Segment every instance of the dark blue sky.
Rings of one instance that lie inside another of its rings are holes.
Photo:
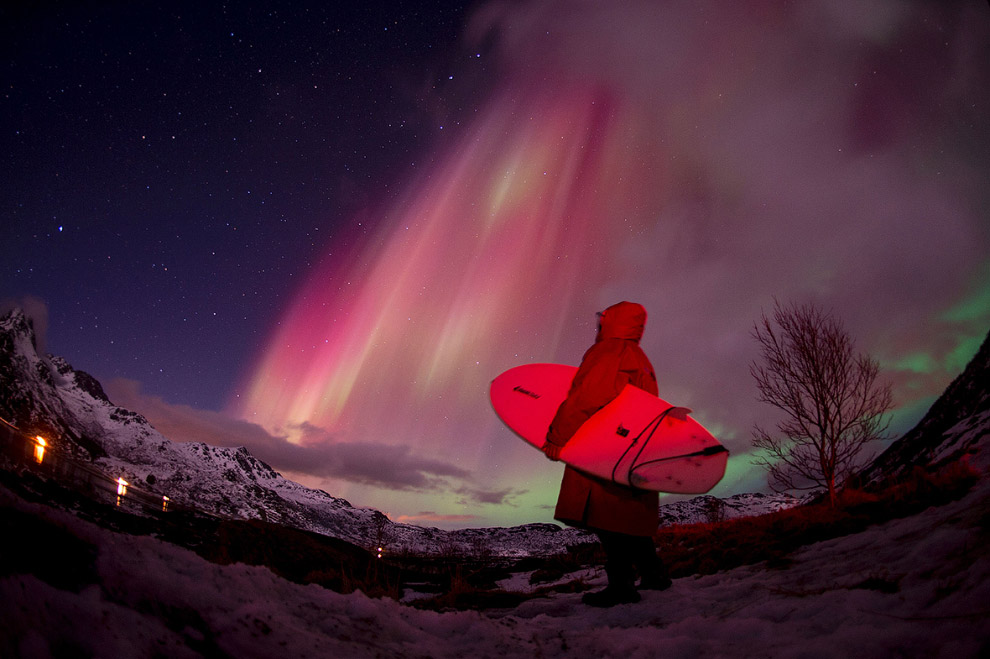
[[[391,2],[327,3],[46,3],[0,11],[4,90],[0,103],[0,209],[4,238],[0,246],[0,298],[38,297],[49,306],[49,348],[83,370],[139,380],[149,392],[176,402],[217,410],[224,402],[228,387],[270,329],[298,281],[333,244],[338,251],[357,241],[408,176],[443,143],[443,126],[469,115],[488,77],[485,58],[461,48],[459,37],[468,2]]]

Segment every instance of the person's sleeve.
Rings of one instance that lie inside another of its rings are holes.
[[[619,372],[621,345],[616,345],[611,342],[601,342],[591,347],[585,355],[572,383],[568,396],[558,409],[550,425],[546,441],[559,446],[565,445],[578,429],[588,418],[615,398],[620,392],[625,383],[620,381]]]

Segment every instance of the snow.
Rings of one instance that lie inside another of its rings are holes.
[[[149,537],[118,534],[51,507],[26,502],[0,486],[0,512],[16,511],[48,520],[94,548],[94,559],[65,556],[69,543],[49,552],[71,568],[72,578],[54,579],[42,569],[26,570],[9,556],[32,541],[9,532],[0,543],[0,657],[96,656],[377,657],[707,657],[990,656],[990,562],[987,557],[989,485],[985,476],[965,499],[853,535],[806,546],[781,562],[740,567],[709,576],[678,579],[667,592],[643,592],[643,602],[600,611],[581,604],[580,593],[562,593],[530,599],[510,609],[432,613],[399,602],[290,583],[261,567],[211,564],[188,550]],[[179,486],[189,502],[226,514],[250,518],[263,516],[363,544],[376,533],[376,512],[286,480],[242,450],[169,442],[141,418],[98,397],[64,361],[39,359],[24,327],[13,334],[11,364],[19,372],[20,400],[34,401],[36,414],[96,440],[109,454],[97,462],[109,473],[125,473],[136,492],[145,484],[182,502]],[[586,533],[545,524],[451,532],[391,523],[385,531],[392,549],[485,549],[492,556],[550,555],[587,539]],[[990,452],[984,449],[990,417],[984,406],[974,409],[946,431],[943,452],[965,447],[973,466],[987,474]],[[796,503],[757,495],[741,495],[723,502],[725,518],[756,513]],[[704,497],[668,508],[670,519],[691,520],[706,513]],[[600,567],[573,574],[595,588],[605,583]],[[504,589],[531,590],[524,572],[501,583]],[[13,528],[2,516],[0,528]]]
[[[990,646],[990,562],[986,552],[989,487],[985,479],[962,500],[856,534],[811,545],[795,552],[784,569],[757,564],[706,576],[679,579],[665,592],[643,591],[643,602],[601,610],[582,605],[579,593],[529,599],[515,608],[490,611],[425,612],[389,599],[371,599],[359,592],[343,595],[315,585],[302,586],[284,580],[262,567],[211,564],[185,549],[148,537],[129,536],[107,531],[64,512],[20,500],[4,489],[0,494],[3,505],[55,521],[98,549],[95,581],[74,591],[58,589],[33,575],[15,574],[0,578],[0,601],[4,602],[0,655],[7,657],[85,656],[390,657],[717,657],[819,657],[880,656],[985,657]],[[604,580],[599,570],[590,570],[587,579],[598,587]]]

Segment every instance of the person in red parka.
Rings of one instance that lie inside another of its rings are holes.
[[[583,602],[595,606],[607,606],[640,601],[640,596],[635,586],[635,567],[641,572],[640,588],[661,590],[672,585],[664,566],[657,556],[652,537],[657,530],[659,498],[657,492],[640,490],[588,475],[567,465],[564,472],[554,517],[565,524],[594,531],[598,537],[606,554],[606,573],[609,583],[604,590],[584,595]],[[638,343],[644,331],[647,314],[641,305],[630,302],[620,302],[599,313],[598,332],[594,344],[586,351],[565,400],[559,407],[550,425],[542,451],[552,460],[558,460],[562,448],[586,420],[616,397],[628,383],[655,395],[659,393],[654,368]]]

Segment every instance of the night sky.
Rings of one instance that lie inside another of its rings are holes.
[[[662,397],[687,407],[733,451],[727,478],[711,493],[724,496],[766,487],[747,455],[752,425],[774,417],[757,399],[748,365],[757,355],[750,329],[772,300],[818,303],[841,318],[861,349],[877,358],[894,389],[896,431],[913,424],[975,351],[990,326],[990,10],[984,2],[825,1],[761,3],[535,0],[528,2],[427,2],[297,3],[33,3],[30,8],[0,9],[4,96],[0,97],[0,223],[0,299],[31,311],[48,350],[100,379],[115,403],[142,413],[169,438],[247,447],[285,475],[406,521],[449,527],[548,521],[561,471],[500,426],[487,401],[487,382],[510,366],[539,360],[576,364],[594,337],[594,312],[624,298],[639,302],[651,313],[642,345],[657,367]]]

